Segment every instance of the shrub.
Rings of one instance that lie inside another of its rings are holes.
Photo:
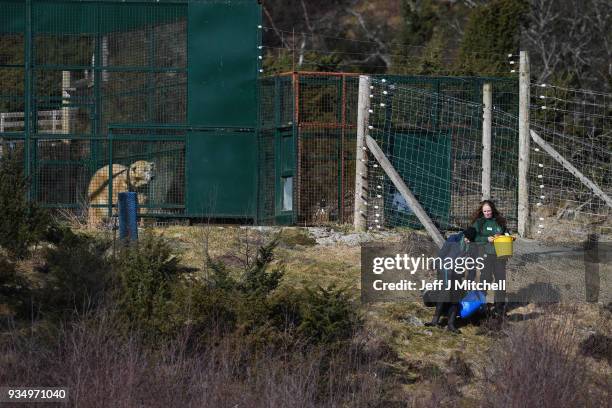
[[[31,292],[29,282],[17,272],[15,264],[5,257],[0,254],[0,307],[4,306],[9,309],[4,312],[19,317],[23,317],[27,316],[30,303],[30,299]]]
[[[145,234],[140,240],[124,248],[120,253],[116,262],[116,267],[118,279],[118,298],[119,306],[130,324],[155,331],[162,329],[168,317],[168,304],[171,300],[172,288],[180,272],[178,256],[174,254],[169,242],[162,237],[157,237],[152,234]]]
[[[47,212],[28,201],[28,182],[23,173],[22,165],[13,155],[9,154],[0,161],[0,215],[0,246],[4,248],[12,258],[23,259],[28,255],[30,246],[42,240],[48,234],[52,224],[51,216]]]
[[[42,386],[67,386],[70,390],[70,406],[90,407],[108,405],[127,407],[139,406],[156,407],[180,406],[189,407],[211,406],[216,407],[333,407],[366,407],[385,406],[383,387],[387,380],[373,362],[361,363],[352,358],[353,350],[346,348],[335,353],[333,364],[321,369],[322,350],[311,347],[304,347],[296,352],[272,348],[253,351],[241,336],[218,338],[199,347],[188,347],[181,337],[174,340],[166,340],[151,348],[136,331],[124,336],[114,315],[102,309],[95,313],[62,326],[45,336],[31,336],[29,332],[3,337],[0,343],[0,384],[38,384]]]
[[[606,360],[612,366],[612,338],[601,333],[594,333],[580,343],[580,349],[582,354],[598,360]]]
[[[339,289],[334,284],[329,287],[325,288],[319,286],[315,289],[306,288],[303,302],[300,306],[300,323],[298,327],[298,332],[314,343],[318,343],[329,344],[348,339],[362,323],[361,318],[356,311],[356,307],[351,301],[346,289]]]
[[[258,248],[257,254],[253,263],[247,267],[245,271],[237,277],[220,261],[213,261],[209,257],[208,261],[211,272],[204,286],[200,287],[194,298],[202,300],[207,296],[218,297],[224,297],[231,300],[231,304],[222,301],[216,306],[212,307],[206,302],[200,305],[204,310],[211,311],[215,314],[209,321],[215,321],[223,326],[228,327],[225,323],[218,321],[217,317],[221,315],[231,316],[234,324],[240,326],[245,330],[250,331],[257,327],[267,324],[269,319],[270,305],[269,296],[278,286],[284,274],[283,266],[271,267],[274,257],[274,251],[277,245],[277,241],[273,240]]]
[[[233,277],[231,272],[225,264],[220,260],[213,260],[209,257],[207,257],[207,263],[210,273],[207,277],[207,286],[212,288],[216,288],[222,290],[226,290],[230,291],[238,288],[238,281]]]
[[[565,315],[563,320],[558,322],[550,318],[513,327],[506,338],[502,339],[490,353],[488,365],[485,369],[485,385],[483,406],[496,407],[530,406],[551,407],[601,406],[604,389],[600,390],[594,389],[594,379],[590,376],[587,364],[583,357],[574,352],[578,339],[573,327],[572,316]]]
[[[81,313],[101,305],[111,282],[111,264],[107,257],[107,252],[111,245],[110,241],[104,239],[75,234],[66,229],[59,243],[55,246],[50,246],[43,251],[43,256],[45,261],[44,268],[48,273],[48,278],[40,293],[41,310],[48,315],[66,315],[74,312]]]
[[[206,341],[212,337],[225,335],[232,332],[236,329],[238,320],[237,306],[243,302],[238,298],[239,294],[233,291],[211,286],[208,282],[197,282],[188,281],[179,282],[172,286],[171,293],[171,300],[166,305],[167,318],[159,330],[165,333],[177,332],[183,329],[188,329],[194,339]]]
[[[333,286],[326,288],[319,287],[299,289],[284,287],[278,288],[285,271],[281,265],[274,265],[274,251],[277,245],[277,240],[273,240],[259,248],[254,262],[241,274],[233,273],[220,261],[208,260],[210,274],[204,282],[184,285],[178,290],[182,294],[172,297],[176,299],[175,306],[183,318],[197,333],[206,335],[211,331],[227,333],[236,331],[247,337],[252,345],[257,347],[265,345],[284,343],[322,345],[334,344],[348,340],[361,325],[361,319],[347,291]],[[175,327],[181,324],[176,320]]]
[[[246,293],[261,296],[266,296],[277,287],[284,274],[283,268],[279,266],[269,271],[268,270],[274,258],[274,251],[277,245],[277,241],[273,240],[267,244],[260,247],[257,254],[255,261],[245,272],[240,288]]]
[[[274,258],[273,253],[276,246],[276,241],[272,241],[259,248],[253,263],[246,268],[241,274],[231,270],[220,260],[207,259],[209,273],[203,282],[191,280],[174,286],[173,301],[173,306],[179,313],[178,319],[174,319],[174,326],[188,325],[197,335],[207,337],[212,333],[216,334],[220,333],[227,334],[239,329],[243,335],[250,335],[258,331],[263,327],[269,327],[270,305],[269,295],[278,285],[283,275],[283,269],[279,266],[272,268],[270,266]]]
[[[283,287],[270,296],[269,323],[279,331],[284,331],[297,329],[302,322],[303,317],[302,315],[305,298],[306,293],[304,289],[298,289],[290,287]]]
[[[260,247],[253,263],[242,273],[231,270],[221,261],[208,258],[208,276],[203,280],[192,278],[178,279],[180,272],[177,258],[163,239],[147,236],[136,245],[126,248],[120,255],[117,264],[119,280],[119,306],[129,322],[154,335],[171,335],[186,328],[190,329],[193,337],[205,342],[210,336],[236,334],[246,337],[248,343],[257,348],[281,343],[327,345],[346,341],[361,326],[361,320],[356,308],[346,290],[334,287],[310,289],[278,288],[284,273],[283,265],[274,265],[274,252],[278,241],[273,240]]]

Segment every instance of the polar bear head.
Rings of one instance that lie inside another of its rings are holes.
[[[129,167],[129,180],[130,186],[134,188],[138,188],[146,185],[154,178],[155,163],[146,161],[140,160],[133,163]]]

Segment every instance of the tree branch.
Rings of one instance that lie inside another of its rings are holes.
[[[289,47],[285,40],[283,35],[280,32],[276,26],[272,17],[268,10],[264,4],[262,4],[262,7],[263,11],[267,18],[270,23],[271,27],[272,28],[276,35],[280,40],[283,47],[288,48],[290,48]]]
[[[366,34],[366,36],[377,44],[379,48],[376,54],[380,57],[387,67],[390,67],[392,63],[391,58],[387,54],[388,49],[386,44],[381,41],[378,37],[367,28],[365,21],[361,13],[356,12],[354,9],[347,9],[347,12],[357,18],[358,22],[360,26]]]

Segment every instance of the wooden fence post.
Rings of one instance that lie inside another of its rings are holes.
[[[492,142],[491,138],[492,126],[492,83],[485,83],[483,86],[483,127],[482,142],[483,146],[482,155],[482,200],[487,200],[491,198],[491,152]]]
[[[530,127],[529,123],[530,85],[530,66],[528,53],[525,51],[520,51],[519,90],[519,152],[518,175],[518,232],[521,237],[526,237],[529,233],[529,191],[528,174],[530,158]]]
[[[367,227],[367,212],[366,201],[368,184],[367,175],[367,158],[365,138],[367,133],[370,104],[370,77],[366,76],[359,76],[359,83],[358,106],[357,129],[356,158],[355,191],[354,204],[354,227],[356,231],[365,231]]]
[[[367,146],[398,191],[412,210],[437,246],[441,248],[445,242],[444,238],[436,226],[417,199],[380,148],[374,139],[368,135],[366,139]]]

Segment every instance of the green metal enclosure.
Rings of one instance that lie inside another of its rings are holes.
[[[31,199],[51,208],[71,208],[85,214],[112,215],[117,192],[123,189],[137,190],[144,216],[176,217],[253,220],[261,224],[304,224],[351,223],[353,214],[358,75],[344,73],[296,72],[268,78],[259,78],[262,66],[261,5],[255,0],[0,0],[0,157],[10,154],[22,160],[25,175],[31,180]],[[387,121],[392,126],[379,136],[391,138],[382,143],[406,179],[414,180],[416,193],[433,189],[439,193],[431,203],[423,203],[442,226],[466,215],[457,213],[458,199],[467,193],[460,180],[462,168],[480,161],[479,153],[458,157],[456,142],[475,144],[483,82],[494,82],[494,104],[510,114],[516,110],[516,81],[491,78],[447,78],[384,76],[390,83],[427,90],[434,118],[437,94],[475,103],[470,121],[474,126],[460,139],[450,134],[442,122],[425,135]],[[494,161],[501,163],[492,179],[497,188],[513,192],[513,163],[504,163],[495,147],[508,130],[494,128]],[[412,168],[425,168],[436,155],[435,184]],[[410,214],[393,217],[400,226],[413,223]],[[131,170],[144,172],[137,183],[129,175]],[[393,211],[393,201],[384,207]]]
[[[261,7],[256,0],[166,0],[146,1],[0,0],[0,156],[12,153],[23,160],[24,172],[32,180],[31,198],[46,206],[77,209],[103,207],[111,214],[113,203],[113,165],[128,168],[138,160],[154,163],[155,177],[137,188],[147,215],[160,216],[255,218],[256,176],[257,78],[260,67]],[[91,189],[101,183],[107,187],[106,200],[91,201]]]

